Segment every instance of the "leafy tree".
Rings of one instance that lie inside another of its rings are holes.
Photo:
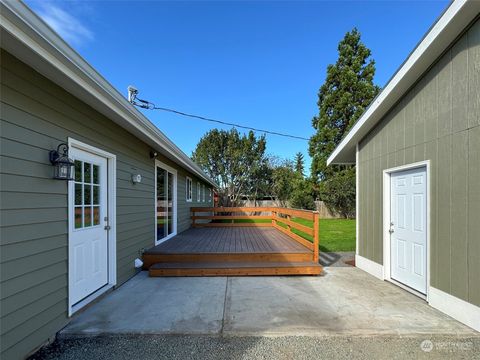
[[[298,177],[294,182],[293,190],[290,197],[290,206],[294,208],[310,210],[315,210],[316,206],[314,201],[313,190],[312,182],[304,178],[297,175]]]
[[[294,188],[294,181],[298,175],[295,171],[292,162],[287,160],[282,162],[279,164],[273,164],[272,179],[272,195],[274,195],[277,201],[279,201],[282,206],[287,206],[288,201],[289,201]]]
[[[295,161],[294,159],[295,167],[295,171],[303,177],[304,175],[304,156],[301,152],[297,152],[295,156]]]
[[[265,156],[259,164],[252,169],[252,177],[248,179],[247,178],[246,187],[247,190],[244,195],[250,200],[256,201],[257,200],[272,195],[273,173],[273,169],[271,165],[267,156]]]
[[[312,176],[316,179],[323,180],[336,171],[345,168],[340,166],[326,167],[327,158],[362,114],[378,93],[379,89],[373,82],[375,71],[375,61],[370,58],[371,52],[361,41],[361,34],[355,27],[352,31],[348,32],[338,45],[338,58],[335,64],[330,64],[327,69],[327,74],[325,82],[321,87],[318,94],[318,100],[319,114],[313,118],[312,125],[316,132],[311,138],[309,144],[309,153],[312,158]]]
[[[328,178],[320,183],[320,192],[323,200],[332,212],[336,212],[347,218],[353,218],[355,215],[355,168],[351,167],[338,172],[333,176]]]
[[[312,182],[304,178],[303,174],[299,173],[296,168],[296,163],[289,160],[282,161],[278,161],[272,165],[273,169],[272,174],[272,193],[282,206],[288,206],[296,208],[314,210],[315,206],[313,194],[313,186]]]
[[[351,204],[355,205],[355,170],[350,166],[326,166],[328,157],[379,92],[379,88],[373,82],[375,71],[375,61],[370,58],[371,52],[361,41],[361,35],[355,27],[352,31],[348,32],[338,45],[338,58],[335,64],[330,64],[327,69],[327,74],[325,82],[321,87],[318,94],[318,100],[319,114],[313,118],[312,125],[316,132],[311,138],[309,144],[309,153],[312,157],[311,176],[316,181],[321,181],[318,187],[320,198],[331,208],[347,216],[351,215]]]
[[[247,135],[242,135],[234,128],[229,131],[224,130],[214,129],[208,132],[201,138],[192,155],[192,159],[219,185],[219,196],[221,205],[228,206],[237,204],[240,196],[258,193],[261,187],[262,179],[262,175],[268,163],[265,153],[266,147],[266,140],[264,136],[257,138],[251,130]]]

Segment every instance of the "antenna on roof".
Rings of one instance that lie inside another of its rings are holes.
[[[133,104],[134,104],[136,97],[138,93],[138,89],[131,85],[129,85],[128,88],[128,101]]]
[[[131,104],[142,108],[149,109],[154,109],[155,107],[154,103],[137,98],[138,93],[139,93],[138,89],[137,89],[131,85],[129,86],[128,87],[128,100]]]

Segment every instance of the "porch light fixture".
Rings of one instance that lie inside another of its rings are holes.
[[[141,174],[132,174],[132,178],[131,176],[132,182],[134,184],[141,183],[142,179],[142,178]]]
[[[50,161],[54,167],[54,179],[63,180],[74,180],[74,164],[73,160],[68,157],[68,144],[64,143],[58,144],[57,150],[51,150],[49,154]]]

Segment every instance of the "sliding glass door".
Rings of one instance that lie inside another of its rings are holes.
[[[175,235],[176,233],[176,199],[177,175],[175,170],[156,160],[156,244],[157,244]]]

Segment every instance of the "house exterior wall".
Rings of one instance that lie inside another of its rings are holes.
[[[382,196],[383,170],[424,160],[430,160],[431,169],[430,176],[430,285],[445,292],[480,307],[480,187],[480,22],[477,17],[476,22],[459,38],[386,116],[359,144],[357,171],[359,178],[359,237],[358,254],[379,264],[383,264],[383,201]]]
[[[111,121],[2,49],[1,56],[1,120],[0,126],[1,156],[1,239],[0,243],[1,291],[1,358],[10,359],[22,358],[51,337],[68,322],[68,196],[67,181],[52,180],[53,170],[48,158],[49,151],[70,137],[109,152],[116,155],[117,227],[117,287],[135,274],[134,261],[139,255],[139,250],[153,246],[155,237],[154,176],[154,160],[149,157],[150,147]],[[163,156],[158,156],[159,160],[178,170],[178,231],[188,229],[190,222],[189,206],[210,206],[210,203],[196,203],[196,187],[192,204],[185,201],[185,176],[190,176],[195,183],[199,180],[187,171]],[[142,183],[133,185],[130,178],[134,172],[142,175]]]

